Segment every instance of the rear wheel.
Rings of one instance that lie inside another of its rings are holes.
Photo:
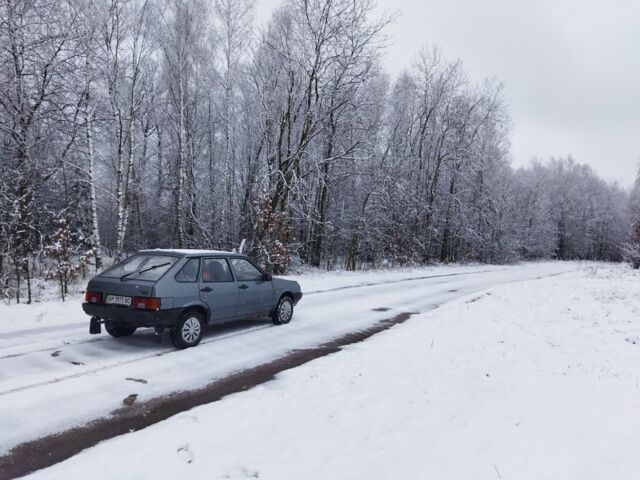
[[[132,335],[136,331],[137,327],[125,325],[114,323],[110,321],[105,321],[105,328],[108,334],[115,338],[123,337]]]
[[[272,315],[272,319],[274,324],[279,325],[289,324],[293,314],[293,303],[292,298],[286,295],[281,297]]]
[[[171,331],[171,337],[172,341],[177,348],[182,349],[196,346],[202,339],[204,331],[204,316],[199,312],[191,310],[183,313],[178,320],[175,326]]]

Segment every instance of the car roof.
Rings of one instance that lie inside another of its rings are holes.
[[[193,256],[214,255],[237,256],[246,256],[235,252],[216,250],[194,249],[164,249],[158,248],[156,249],[150,249],[140,250],[140,253],[158,253],[177,254],[183,256]]]

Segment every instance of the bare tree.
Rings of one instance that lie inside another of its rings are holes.
[[[3,93],[0,97],[0,130],[6,141],[7,157],[5,166],[10,179],[4,199],[8,214],[7,241],[17,280],[16,299],[20,302],[20,285],[23,277],[27,282],[27,302],[31,301],[31,275],[29,258],[39,242],[40,231],[34,209],[39,191],[59,170],[77,134],[74,122],[78,109],[65,82],[65,74],[73,69],[78,50],[74,27],[78,16],[72,5],[65,2],[43,1],[36,2],[4,1],[0,7],[0,87]]]

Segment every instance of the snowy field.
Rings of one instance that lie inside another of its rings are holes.
[[[18,443],[108,414],[132,391],[145,398],[196,386],[303,346],[315,344],[405,311],[421,311],[406,323],[339,352],[279,375],[275,381],[183,413],[146,429],[107,441],[69,460],[35,474],[33,478],[81,478],[89,472],[96,478],[389,478],[548,479],[633,478],[640,467],[637,445],[640,438],[640,321],[640,275],[624,266],[559,263],[502,268],[473,267],[464,269],[379,273],[310,275],[298,277],[307,293],[296,312],[295,322],[283,329],[264,324],[210,333],[201,347],[177,353],[144,334],[123,341],[78,335],[73,345],[60,346],[57,357],[43,347],[38,355],[40,332],[28,353],[1,356],[0,441],[5,451]],[[59,305],[68,317],[53,321],[42,342],[55,342],[56,321],[64,329],[77,320],[85,329],[87,320]],[[207,361],[211,367],[180,377],[175,374]],[[125,377],[144,377],[150,383],[132,385]],[[8,348],[11,331],[4,332],[2,349]],[[68,363],[73,355],[84,360],[80,366]],[[58,364],[78,371],[56,371]],[[61,342],[68,332],[63,329],[57,333]],[[386,312],[373,312],[376,307],[391,308]]]
[[[572,272],[533,280],[503,284],[450,301],[436,310],[429,310],[366,341],[279,375],[277,380],[178,415],[146,429],[109,440],[62,463],[32,475],[34,479],[83,478],[89,471],[94,479],[133,478],[306,478],[562,479],[632,479],[640,469],[640,320],[640,274],[622,266],[575,266]],[[501,272],[502,277],[513,276],[513,269]],[[385,297],[372,305],[389,303]]]

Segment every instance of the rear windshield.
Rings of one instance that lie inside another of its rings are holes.
[[[126,276],[123,280],[131,279],[156,281],[180,259],[177,257],[166,255],[134,255],[120,263],[115,265],[101,274],[101,276],[110,277],[121,277]]]

